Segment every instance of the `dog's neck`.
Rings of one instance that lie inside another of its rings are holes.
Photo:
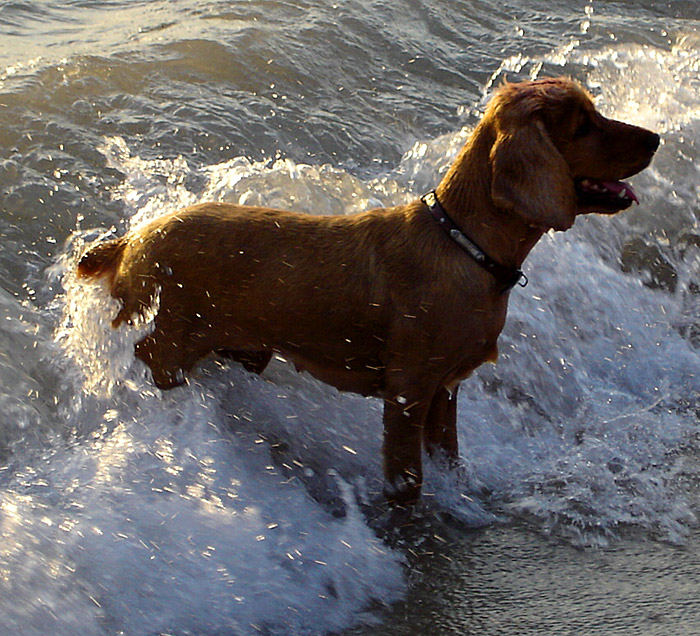
[[[532,226],[514,212],[496,207],[491,199],[491,184],[492,176],[489,157],[495,138],[495,133],[489,125],[481,123],[476,128],[436,189],[436,193],[440,202],[455,223],[493,259],[505,266],[518,269],[543,233],[543,229]]]

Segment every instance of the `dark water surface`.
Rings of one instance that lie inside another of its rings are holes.
[[[551,634],[643,634],[647,636],[675,634],[700,634],[700,599],[698,595],[698,576],[700,561],[697,551],[691,547],[700,539],[696,534],[688,545],[681,547],[623,539],[607,550],[581,550],[517,527],[502,526],[470,535],[466,533],[447,548],[433,537],[429,538],[431,548],[415,560],[414,581],[406,597],[387,613],[382,626],[350,630],[347,634],[385,636],[433,633],[442,634],[511,634],[528,635]]]
[[[600,634],[700,634],[699,616],[700,404],[700,4],[687,2],[328,1],[0,1],[0,632],[10,634],[254,634],[349,633]],[[651,167],[632,181],[642,204],[615,218],[585,218],[567,233],[546,235],[525,263],[531,285],[513,293],[498,366],[479,370],[460,393],[461,472],[427,463],[425,509],[400,541],[381,541],[363,509],[380,489],[381,404],[339,393],[277,361],[262,379],[219,361],[208,361],[188,385],[161,395],[132,355],[136,332],[107,328],[115,307],[99,288],[79,284],[71,272],[84,244],[188,204],[209,199],[260,203],[316,213],[349,213],[410,200],[435,185],[481,113],[489,92],[502,81],[563,74],[587,85],[603,113],[660,131],[663,141]]]

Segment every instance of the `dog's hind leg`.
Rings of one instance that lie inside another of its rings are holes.
[[[207,354],[211,350],[203,340],[192,337],[191,326],[187,321],[174,318],[162,310],[156,318],[153,331],[135,344],[135,355],[150,367],[155,384],[161,389],[166,390],[184,383],[185,379],[185,373],[190,371],[196,362]]]
[[[173,388],[185,382],[185,370],[183,366],[178,345],[174,342],[167,343],[165,337],[154,332],[135,344],[135,355],[150,367],[154,383],[162,390]]]

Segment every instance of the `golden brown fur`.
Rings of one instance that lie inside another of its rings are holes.
[[[221,203],[206,203],[166,215],[114,241],[92,247],[82,258],[77,271],[82,277],[106,276],[113,296],[123,304],[112,324],[114,328],[145,310],[158,292],[160,305],[153,332],[136,345],[136,355],[150,366],[155,383],[164,390],[180,384],[197,361],[212,352],[224,352],[259,374],[276,351],[319,378],[343,390],[384,398],[384,463],[388,497],[397,502],[412,502],[418,497],[422,481],[421,447],[443,449],[449,457],[457,458],[456,395],[458,384],[483,362],[497,359],[497,339],[505,321],[508,297],[496,280],[447,237],[419,199],[407,205],[370,211],[354,216],[319,216]],[[579,185],[582,178],[612,182],[629,177],[648,165],[660,139],[653,132],[601,117],[583,89],[570,80],[560,78],[505,85],[493,97],[484,116],[437,189],[439,199],[456,224],[492,258],[509,267],[519,267],[544,230],[570,228],[577,214],[595,211],[611,214],[629,206],[632,200],[597,194]]]

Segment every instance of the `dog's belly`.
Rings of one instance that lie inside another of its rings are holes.
[[[341,366],[337,361],[319,361],[287,351],[282,351],[283,355],[289,357],[293,362],[298,371],[306,371],[318,379],[342,391],[354,392],[366,396],[380,396],[384,386],[384,368],[377,360],[353,358],[346,359]]]

